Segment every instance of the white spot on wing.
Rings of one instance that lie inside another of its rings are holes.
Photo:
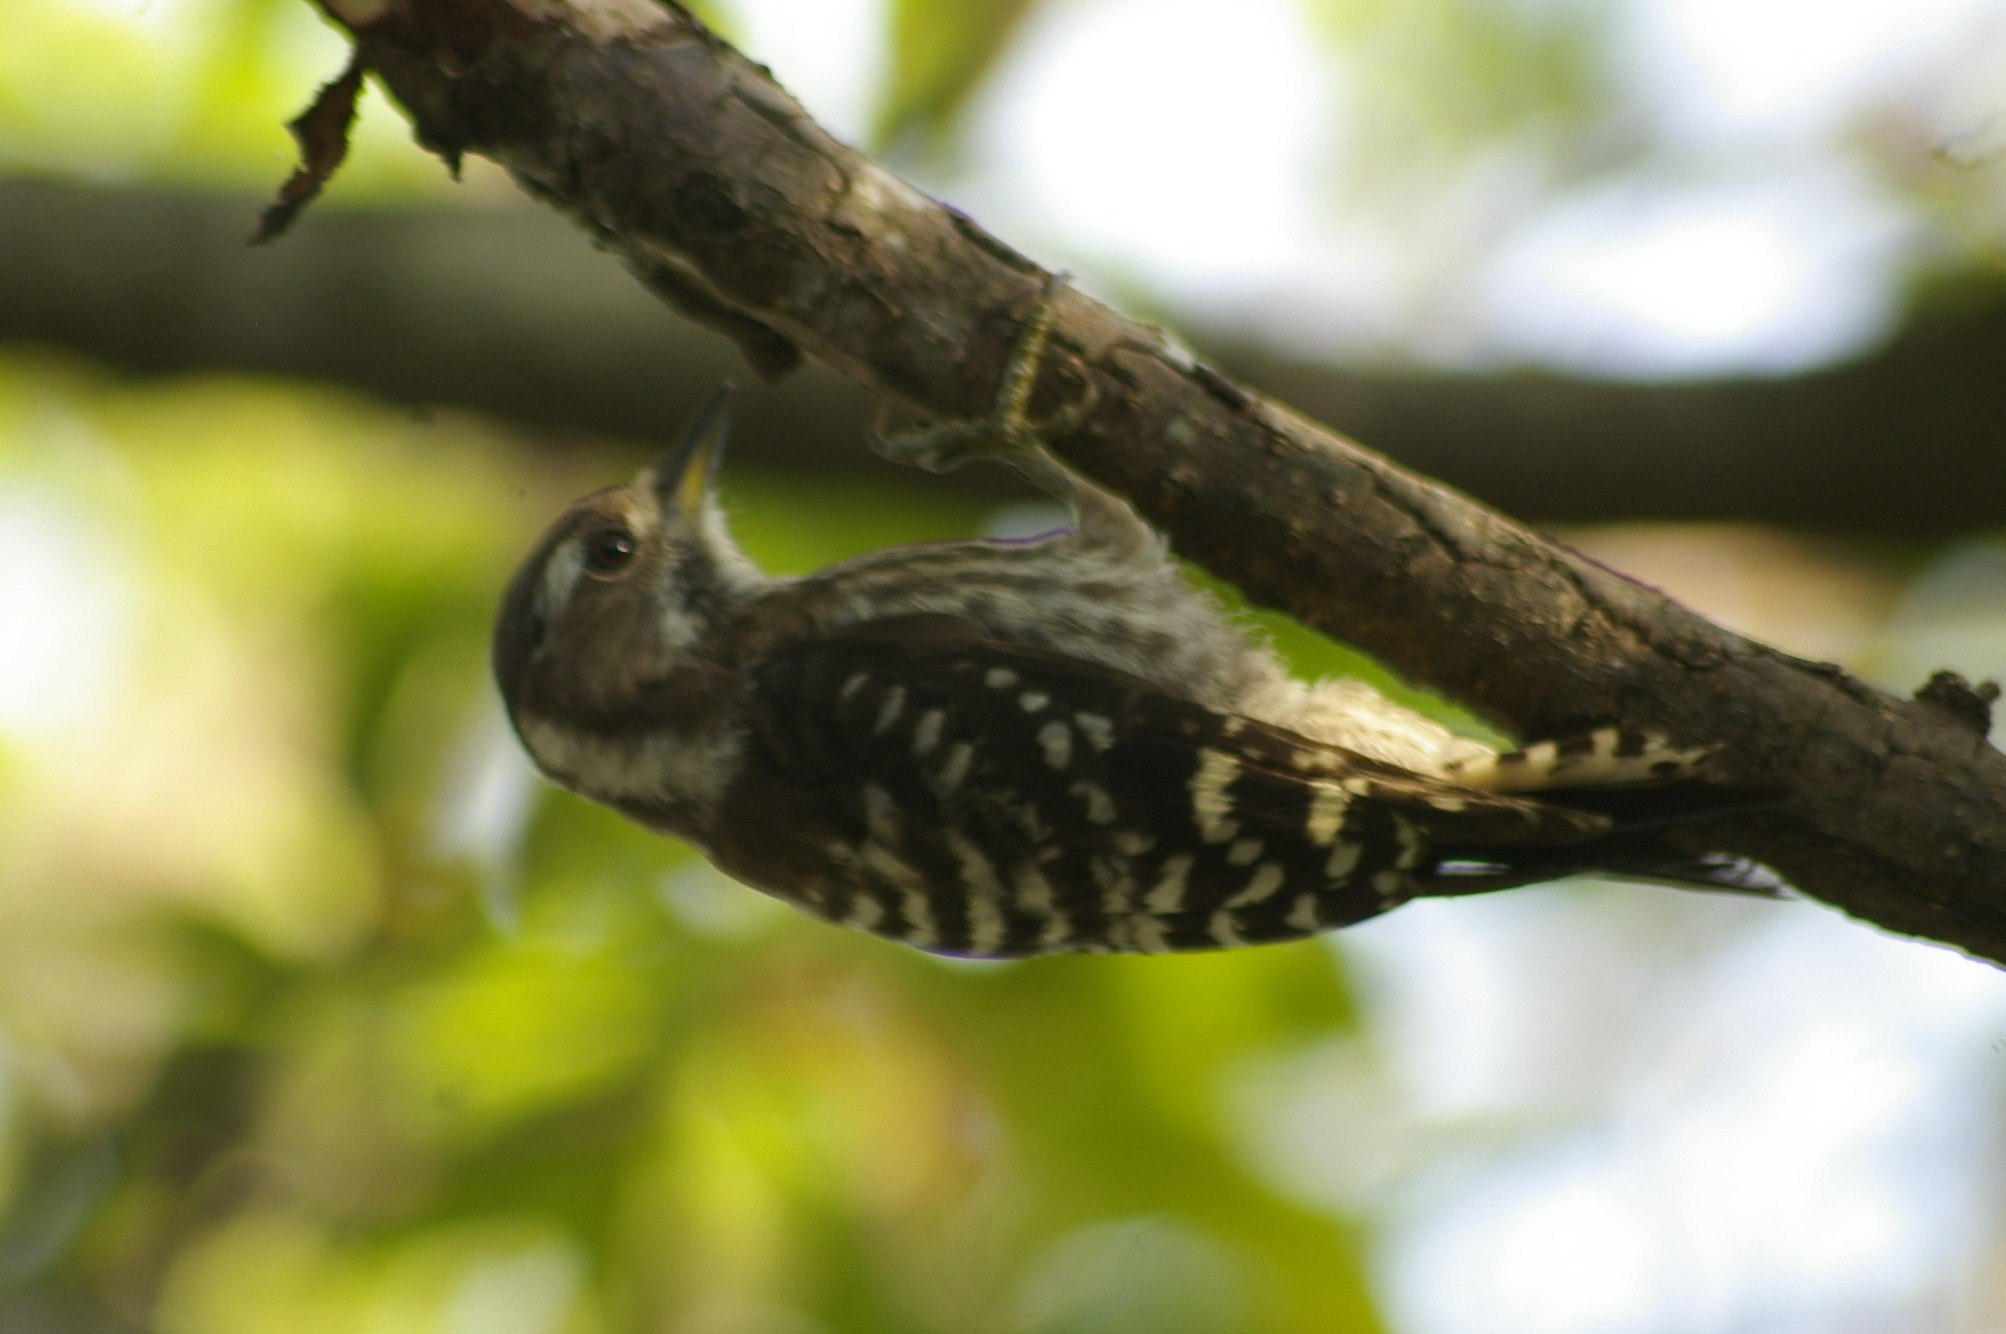
[[[1208,936],[1221,947],[1232,948],[1243,946],[1247,943],[1239,931],[1238,924],[1232,912],[1222,908],[1212,913],[1208,921]]]
[[[1228,818],[1231,806],[1226,790],[1240,774],[1242,766],[1231,756],[1216,750],[1201,750],[1199,766],[1189,783],[1193,819],[1202,839],[1208,843],[1227,842],[1238,834],[1238,823]]]
[[[1015,905],[1018,911],[1029,916],[1049,916],[1055,909],[1054,889],[1037,868],[1029,864],[1017,867],[1012,876]]]
[[[838,703],[847,703],[868,681],[868,676],[863,670],[852,673],[844,682],[839,691]]]
[[[1040,691],[1030,690],[1022,693],[1018,698],[1018,703],[1021,709],[1028,713],[1036,713],[1046,708],[1050,702],[1050,695]]]
[[[1073,746],[1071,729],[1063,721],[1050,721],[1040,727],[1037,734],[1037,740],[1043,751],[1045,761],[1052,769],[1063,770],[1071,764]]]
[[[938,708],[923,713],[914,729],[913,744],[913,753],[916,757],[928,754],[938,742],[944,725],[944,712]]]
[[[1104,787],[1084,782],[1074,782],[1067,790],[1084,804],[1086,819],[1097,824],[1110,824],[1116,819],[1116,812],[1109,793]]]
[[[1314,894],[1304,893],[1295,898],[1285,922],[1290,928],[1308,934],[1322,929],[1318,901]]]
[[[1153,914],[1168,915],[1182,911],[1189,873],[1195,860],[1189,854],[1179,854],[1165,860],[1159,878],[1144,896],[1144,904]]]
[[[1362,845],[1354,842],[1339,842],[1334,844],[1324,869],[1326,877],[1334,883],[1345,881],[1358,866],[1362,852]]]
[[[1165,924],[1154,916],[1133,916],[1126,919],[1130,941],[1135,950],[1145,953],[1169,953],[1170,945]]]
[[[944,796],[956,792],[968,774],[973,759],[973,749],[971,743],[961,742],[951,746],[934,778],[933,787],[936,792]]]
[[[1252,865],[1260,857],[1265,848],[1264,841],[1259,839],[1242,839],[1233,843],[1226,853],[1226,859],[1229,864],[1240,866]]]
[[[922,883],[918,872],[889,849],[874,841],[867,841],[859,847],[859,859],[862,865],[902,892],[916,888]]]
[[[895,802],[886,790],[875,784],[864,784],[860,791],[867,827],[871,838],[884,845],[895,846],[903,840],[903,820]]]
[[[1030,802],[1019,801],[1014,794],[1007,794],[1004,801],[1014,809],[1017,825],[1027,838],[1036,844],[1045,845],[1040,854],[1040,860],[1049,860],[1050,856],[1064,850],[1048,843],[1050,833],[1038,808]]]
[[[989,668],[984,677],[984,684],[993,689],[1009,689],[1017,684],[1018,676],[1012,669],[998,666]]]
[[[1134,883],[1130,866],[1125,858],[1097,856],[1091,860],[1090,871],[1101,892],[1101,912],[1112,921],[1125,916],[1133,907]]]
[[[929,903],[923,892],[915,890],[907,893],[902,900],[902,906],[908,925],[903,937],[906,942],[919,949],[929,949],[939,944],[939,939]]]
[[[1157,840],[1154,836],[1134,830],[1123,829],[1115,832],[1111,837],[1116,848],[1126,856],[1135,857],[1146,853],[1156,846]]]
[[[879,843],[872,841],[862,845],[861,856],[864,865],[900,896],[900,904],[907,926],[902,938],[917,948],[930,948],[940,942],[925,892],[923,879],[915,869]]]
[[[1342,826],[1351,798],[1341,787],[1321,783],[1316,785],[1306,821],[1306,834],[1310,841],[1320,847],[1330,844]]]
[[[904,708],[906,697],[906,692],[904,686],[893,686],[884,699],[873,727],[874,734],[882,734],[892,726]]]
[[[1225,903],[1226,908],[1239,908],[1258,904],[1268,899],[1282,886],[1285,880],[1285,869],[1278,863],[1270,862],[1262,864],[1243,888]]]
[[[1400,869],[1411,869],[1422,862],[1427,852],[1426,840],[1421,830],[1409,821],[1395,817],[1394,827],[1401,848],[1394,863]]]
[[[1113,722],[1103,715],[1087,712],[1078,712],[1073,715],[1073,721],[1094,751],[1104,752],[1111,748],[1113,741]]]
[[[1005,936],[1005,923],[1000,909],[1005,891],[993,864],[977,845],[958,829],[943,830],[944,841],[958,861],[962,883],[966,896],[969,935],[968,949],[979,956],[993,954],[1002,946]]]

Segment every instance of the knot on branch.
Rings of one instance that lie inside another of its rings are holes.
[[[1941,669],[1914,693],[1915,700],[1947,712],[1957,723],[1981,736],[1988,735],[1991,727],[1993,703],[2000,697],[2001,689],[1998,682],[1987,680],[1974,686],[1958,673]]]

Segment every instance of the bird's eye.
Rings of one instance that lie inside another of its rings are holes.
[[[594,573],[609,574],[618,572],[630,562],[636,551],[635,539],[625,527],[608,526],[592,532],[584,544],[584,558],[587,568]]]

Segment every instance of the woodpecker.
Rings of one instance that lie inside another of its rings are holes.
[[[990,420],[878,440],[880,448],[935,468],[981,452],[1004,457],[1070,507],[1072,527],[1030,540],[973,540],[886,548],[796,578],[765,574],[732,542],[713,486],[729,418],[725,394],[712,398],[663,463],[579,501],[544,534],[506,590],[493,642],[492,665],[513,726],[537,767],[554,782],[696,847],[727,874],[822,918],[946,955],[999,958],[1077,951],[1152,952],[1226,948],[1305,936],[1364,920],[1418,896],[1467,893],[1594,871],[1760,893],[1743,864],[1688,856],[1656,841],[1653,825],[1719,809],[1699,771],[1706,752],[1619,727],[1501,754],[1348,679],[1307,684],[1177,568],[1163,539],[1120,498],[1060,468],[1025,411],[1050,331],[1054,279],[1028,317]]]

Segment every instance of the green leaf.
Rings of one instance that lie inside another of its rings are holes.
[[[889,18],[890,69],[873,129],[873,140],[882,145],[909,135],[933,139],[948,130],[984,77],[990,72],[1038,0],[983,0],[977,3],[945,3],[941,0],[893,0]]]

